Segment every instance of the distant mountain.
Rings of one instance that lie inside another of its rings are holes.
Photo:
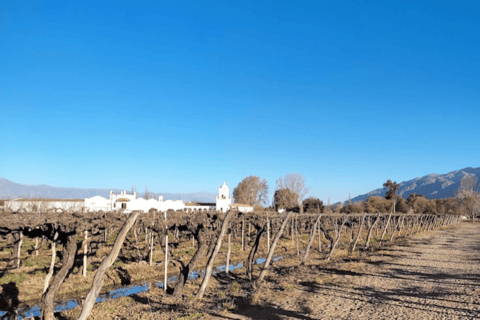
[[[54,187],[46,185],[25,185],[16,183],[4,178],[0,178],[0,199],[17,198],[43,198],[66,199],[80,199],[89,198],[98,195],[109,199],[110,189],[91,189]],[[158,193],[150,192],[150,197],[158,199],[159,194],[163,196],[165,200],[183,200],[186,202],[192,201],[201,202],[215,202],[216,193],[207,192],[185,193]],[[137,193],[137,197],[144,197],[143,193]],[[121,189],[112,189],[114,192],[119,193]]]
[[[442,198],[454,196],[460,185],[460,182],[464,176],[468,176],[473,175],[480,179],[480,167],[474,168],[468,167],[463,169],[450,172],[446,174],[431,174],[400,183],[398,194],[405,198],[407,198],[410,193],[422,194],[429,198]],[[351,199],[354,202],[363,201],[372,196],[377,196],[384,197],[386,193],[387,189],[383,188],[378,188],[366,194],[360,195]],[[480,180],[476,182],[480,184]],[[479,188],[479,184],[475,185]],[[346,200],[345,204],[349,202]]]

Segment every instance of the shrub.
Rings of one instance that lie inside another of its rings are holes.
[[[239,292],[240,288],[240,286],[236,281],[232,283],[230,287],[230,290],[233,292]]]

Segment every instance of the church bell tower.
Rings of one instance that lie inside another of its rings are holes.
[[[229,210],[231,205],[231,198],[229,192],[229,188],[224,181],[223,184],[219,189],[219,193],[216,197],[216,210],[218,211],[225,212]]]

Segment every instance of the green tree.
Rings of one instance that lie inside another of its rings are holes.
[[[387,180],[383,185],[384,188],[388,188],[387,192],[385,196],[385,199],[389,200],[391,199],[395,199],[397,195],[398,194],[396,194],[399,188],[399,184],[390,180]]]
[[[397,192],[399,188],[400,185],[397,183],[390,180],[387,180],[383,185],[384,188],[388,188],[388,191],[386,192],[385,199],[389,200],[393,200],[393,204],[391,206],[393,212],[395,212],[397,196]]]

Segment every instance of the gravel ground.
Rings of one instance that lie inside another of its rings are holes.
[[[255,304],[238,306],[236,310],[227,314],[209,316],[210,319],[371,319],[480,319],[480,275],[480,223],[461,223],[450,228],[417,236],[400,244],[377,251],[367,258],[320,265],[313,265],[295,270],[280,280],[273,280],[265,289],[264,296]]]

